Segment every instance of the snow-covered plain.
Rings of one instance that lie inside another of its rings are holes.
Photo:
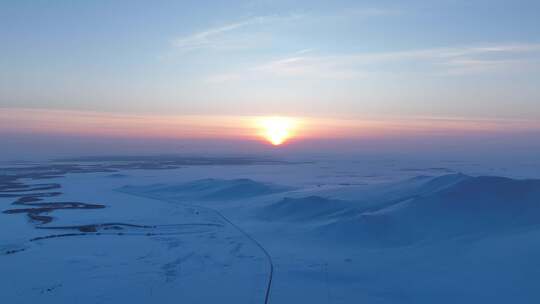
[[[538,164],[508,165],[451,161],[371,160],[344,160],[314,159],[293,162],[212,160],[200,162],[152,159],[75,160],[43,164],[20,165],[1,170],[0,212],[0,303],[379,303],[539,303],[540,249],[540,185]]]

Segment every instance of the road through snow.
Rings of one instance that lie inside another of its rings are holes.
[[[143,196],[151,199],[173,203],[182,205],[188,207],[196,208],[208,211],[215,214],[233,227],[239,232],[243,235],[262,251],[267,261],[269,270],[268,271],[268,277],[265,292],[264,300],[264,304],[270,303],[270,294],[272,285],[274,266],[271,255],[269,253],[259,242],[248,233],[225,216],[217,210],[212,208],[200,205],[193,204],[189,204],[172,200],[163,199],[145,195]],[[132,195],[137,195],[129,192],[124,192],[118,189],[118,191]]]

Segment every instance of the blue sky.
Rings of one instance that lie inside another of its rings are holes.
[[[273,115],[355,117],[377,116],[426,117],[505,118],[540,119],[540,1],[269,1],[4,1],[0,1],[0,42],[0,107],[80,110],[121,113],[224,115]]]

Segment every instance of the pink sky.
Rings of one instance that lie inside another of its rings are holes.
[[[161,138],[184,139],[207,139],[264,140],[260,136],[259,116],[200,116],[192,115],[178,116],[156,115],[131,115],[93,112],[54,110],[17,109],[1,109],[0,114],[0,132],[4,134],[37,134],[86,136],[114,138]],[[320,139],[368,138],[433,136],[451,136],[477,134],[503,134],[534,131],[540,130],[540,122],[522,120],[508,120],[484,119],[478,120],[455,118],[424,118],[420,117],[403,119],[396,117],[345,119],[309,117],[291,117],[295,123],[293,141]]]
[[[540,144],[540,126],[538,122],[522,120],[511,120],[443,118],[425,118],[371,117],[352,119],[305,117],[293,117],[295,128],[290,132],[294,135],[279,147],[274,147],[261,135],[260,116],[204,116],[132,115],[92,112],[55,110],[19,109],[0,109],[0,137],[3,143],[0,155],[3,159],[55,158],[66,156],[116,154],[237,153],[269,153],[279,155],[306,153],[404,153],[435,156],[454,153],[483,155],[504,154],[511,149],[513,158],[521,153],[533,157]]]

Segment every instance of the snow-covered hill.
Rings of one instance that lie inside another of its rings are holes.
[[[163,198],[178,200],[187,200],[191,201],[195,200],[212,201],[226,201],[250,198],[293,190],[291,187],[259,182],[247,178],[229,180],[221,179],[207,178],[179,184],[161,184],[139,187],[126,186],[121,188],[122,191],[143,193],[150,196],[156,196]]]

